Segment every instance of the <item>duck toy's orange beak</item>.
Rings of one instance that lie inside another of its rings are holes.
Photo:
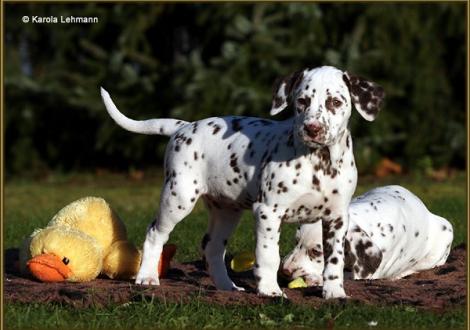
[[[27,262],[27,266],[30,271],[34,277],[43,282],[60,282],[64,281],[71,276],[72,272],[68,266],[63,263],[61,259],[57,256],[53,254],[42,254],[32,258]]]

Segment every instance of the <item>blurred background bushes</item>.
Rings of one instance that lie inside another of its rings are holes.
[[[389,157],[411,171],[443,167],[464,168],[466,144],[465,118],[466,54],[466,5],[455,3],[401,4],[396,3],[366,4],[265,3],[251,4],[18,4],[6,3],[5,8],[5,162],[7,175],[36,175],[49,171],[86,171],[101,168],[124,170],[160,165],[167,138],[132,134],[121,129],[108,117],[99,95],[99,86],[105,86],[122,112],[133,118],[175,117],[189,121],[228,114],[269,117],[272,83],[277,78],[304,67],[332,65],[369,78],[383,85],[387,93],[386,104],[377,121],[368,124],[354,113],[350,126],[354,134],[355,152],[360,172],[370,171],[382,157]],[[20,19],[24,16],[97,16],[100,24],[24,24]]]

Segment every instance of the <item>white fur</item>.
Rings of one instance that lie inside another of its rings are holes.
[[[357,271],[352,270],[354,279],[398,279],[413,273],[435,267],[444,264],[449,254],[453,237],[452,225],[445,219],[430,212],[419,198],[406,189],[400,186],[384,186],[370,191],[353,199],[349,208],[350,220],[346,239],[352,248],[351,253],[356,254],[355,258],[360,259],[354,248],[359,242],[371,242],[372,246],[367,250],[369,254],[381,254],[381,262],[375,270],[366,274],[362,274],[362,268]],[[296,234],[297,240],[297,245],[286,257],[283,262],[283,272],[292,278],[304,277],[309,285],[322,285],[323,258],[321,254],[322,248],[322,233],[320,224],[302,225]],[[309,258],[309,249],[314,249],[319,252],[314,253],[316,258]]]

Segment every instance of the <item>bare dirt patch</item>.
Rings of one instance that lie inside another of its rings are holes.
[[[273,299],[257,297],[255,290],[255,282],[252,272],[233,273],[229,274],[236,284],[245,288],[247,292],[225,292],[215,290],[202,261],[198,261],[180,264],[173,263],[166,279],[162,279],[159,287],[136,286],[130,281],[120,281],[101,278],[85,283],[41,283],[31,278],[22,277],[15,268],[18,255],[18,249],[10,249],[5,252],[4,295],[5,302],[38,303],[55,303],[77,307],[102,306],[140,301],[154,298],[177,302],[184,302],[195,299],[204,302],[223,305],[232,304],[255,305],[269,303]],[[409,276],[398,281],[380,280],[345,280],[345,290],[351,297],[350,301],[357,301],[365,304],[382,305],[408,305],[427,310],[442,311],[465,305],[466,301],[466,247],[461,245],[453,249],[446,264],[440,267]],[[321,286],[302,289],[286,289],[286,282],[280,279],[281,284],[291,303],[307,305],[314,307],[320,306],[324,301],[321,297]]]

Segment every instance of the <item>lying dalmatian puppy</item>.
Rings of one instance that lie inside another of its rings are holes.
[[[400,186],[384,186],[370,191],[353,199],[349,208],[350,219],[345,244],[345,269],[350,269],[353,279],[398,279],[416,272],[439,266],[444,264],[449,254],[453,237],[453,229],[451,224],[445,219],[430,212],[419,198],[406,189]],[[324,265],[322,237],[322,229],[320,223],[301,225],[296,233],[297,245],[283,260],[282,271],[289,278],[303,277],[308,286],[322,285],[324,279],[322,275]]]
[[[142,264],[136,278],[136,284],[159,285],[156,270],[162,248],[174,226],[190,213],[201,196],[210,212],[209,226],[202,245],[210,275],[216,287],[222,290],[243,290],[234,284],[228,276],[224,261],[226,242],[239,222],[243,209],[252,209],[256,219],[256,257],[255,274],[258,294],[265,296],[283,296],[277,281],[277,273],[280,263],[278,240],[281,222],[322,223],[328,233],[324,246],[329,247],[324,272],[326,278],[323,288],[323,297],[328,298],[346,297],[343,287],[343,244],[348,226],[348,207],[356,187],[357,175],[348,123],[353,105],[362,117],[369,121],[374,120],[384,97],[383,89],[374,83],[332,67],[321,67],[296,72],[275,83],[271,116],[288,107],[292,108],[295,116],[282,122],[257,118],[232,116],[209,118],[190,123],[173,119],[157,119],[137,121],[125,117],[116,107],[107,92],[102,89],[101,94],[108,113],[124,129],[137,133],[166,135],[171,137],[165,153],[165,181],[160,200],[160,207],[154,220],[148,228],[143,250]]]

